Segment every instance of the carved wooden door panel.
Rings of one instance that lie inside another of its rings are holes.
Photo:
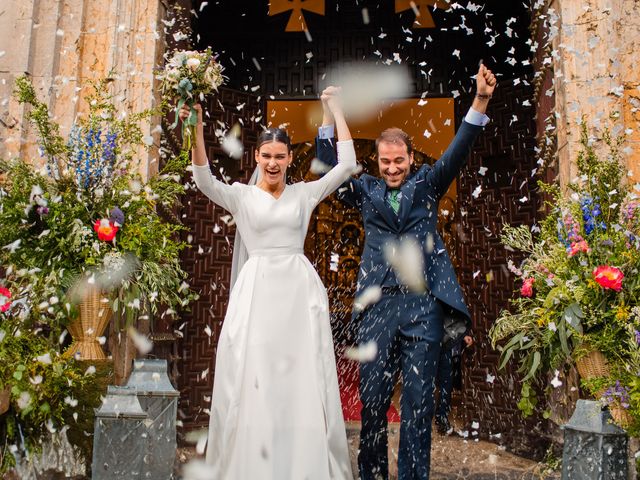
[[[514,289],[514,277],[507,269],[507,253],[517,263],[516,254],[506,251],[499,238],[503,224],[522,225],[534,225],[540,203],[532,175],[536,166],[534,108],[522,104],[523,100],[531,98],[531,86],[504,82],[497,88],[487,113],[492,120],[475,144],[467,166],[460,177],[458,206],[461,222],[458,228],[461,233],[457,254],[460,265],[457,271],[461,286],[465,292],[473,320],[473,328],[476,344],[467,355],[463,370],[462,413],[469,423],[473,420],[479,422],[481,434],[500,434],[501,442],[508,444],[515,451],[531,454],[545,445],[541,429],[546,428],[545,422],[524,421],[516,407],[520,391],[520,384],[513,368],[498,372],[499,353],[492,349],[487,334],[502,308],[507,307]],[[461,118],[466,106],[459,104],[457,118]],[[473,193],[479,185],[482,192],[474,198]],[[484,175],[479,174],[481,166],[487,168]]]

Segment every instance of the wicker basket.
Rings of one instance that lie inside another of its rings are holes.
[[[588,354],[576,361],[576,367],[581,378],[586,379],[597,377],[604,377],[609,376],[610,370],[605,357],[601,352],[592,349]]]
[[[633,419],[626,409],[619,406],[609,406],[610,413],[615,423],[619,426],[624,428],[628,427],[632,423]]]
[[[69,324],[68,329],[74,340],[72,344],[64,354],[68,356],[79,356],[81,360],[104,360],[106,356],[98,340],[104,333],[111,317],[111,310],[108,302],[103,301],[103,296],[101,291],[93,286],[88,286],[84,293],[84,298],[79,305],[79,317]]]
[[[0,415],[1,415],[7,412],[9,408],[10,404],[10,389],[8,388],[3,389],[5,390],[0,390]]]

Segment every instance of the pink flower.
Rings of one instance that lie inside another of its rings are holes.
[[[112,241],[115,237],[118,230],[118,228],[113,222],[108,219],[95,220],[94,229],[97,233],[99,239],[108,242]]]
[[[586,253],[590,252],[590,249],[588,244],[585,240],[581,240],[576,242],[572,242],[568,250],[569,250],[568,253],[569,257],[573,257],[575,255],[580,252],[584,252]]]
[[[596,268],[593,272],[595,281],[604,288],[611,289],[619,292],[622,288],[622,281],[625,275],[619,268],[603,265]]]
[[[528,277],[530,278],[525,279],[522,286],[520,290],[521,295],[524,297],[532,297],[533,295],[533,284],[535,280],[533,277]]]
[[[11,299],[11,293],[7,288],[1,287],[0,288],[0,312],[6,312],[9,308],[11,304],[10,297]]]

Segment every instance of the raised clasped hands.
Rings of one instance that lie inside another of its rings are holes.
[[[322,102],[324,112],[332,115],[335,117],[336,114],[343,114],[342,105],[340,99],[341,88],[334,86],[329,86],[323,90],[320,98]]]

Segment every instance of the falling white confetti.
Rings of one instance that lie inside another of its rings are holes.
[[[478,185],[474,190],[472,193],[473,198],[477,199],[480,195],[482,191],[482,186],[480,185]]]
[[[376,357],[378,350],[377,344],[374,340],[361,344],[356,347],[350,347],[346,349],[344,354],[345,358],[363,363],[373,361]]]
[[[343,109],[349,119],[362,119],[379,114],[381,103],[388,99],[401,98],[409,96],[410,77],[407,68],[396,66],[383,66],[370,63],[362,63],[354,65],[341,65],[330,70],[327,75],[334,84],[341,87],[341,97]]]
[[[394,269],[399,280],[413,291],[419,293],[425,292],[426,288],[423,269],[423,258],[422,249],[414,239],[406,239],[399,244],[391,243],[384,245],[383,252],[386,258]]]
[[[328,165],[316,158],[313,158],[310,165],[310,172],[316,175],[321,175],[326,173],[331,170],[331,166]]]
[[[148,337],[140,333],[132,326],[128,328],[128,333],[134,345],[140,354],[144,355],[150,352],[153,348],[153,343]]]
[[[240,130],[240,127],[236,124],[225,136],[222,141],[221,144],[222,149],[232,158],[236,159],[240,159],[242,157],[244,150],[242,143],[238,138]]]
[[[382,295],[382,289],[378,286],[370,286],[365,289],[354,301],[353,307],[355,311],[364,311],[368,306],[378,302]]]

